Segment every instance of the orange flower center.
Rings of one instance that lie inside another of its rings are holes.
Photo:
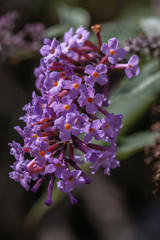
[[[65,128],[66,130],[70,130],[71,129],[71,125],[69,124],[65,124]]]
[[[107,130],[109,126],[110,125],[106,125],[105,128],[105,130]]]
[[[24,175],[22,174],[20,174],[21,179],[24,179]]]
[[[40,154],[43,158],[45,154],[45,152],[44,151],[40,151]]]
[[[93,98],[89,97],[88,100],[89,103],[92,103],[93,102]]]
[[[79,85],[76,83],[72,86],[77,89],[78,89]]]
[[[102,160],[103,159],[99,159],[98,163],[100,164]]]
[[[73,177],[71,175],[68,179],[68,181],[73,181]]]
[[[57,80],[56,82],[55,80],[54,85],[57,86],[58,84]]]
[[[33,136],[36,140],[37,138],[37,134],[33,134],[32,138]]]
[[[41,111],[43,108],[43,104],[40,105]]]
[[[99,75],[99,73],[95,71],[92,75],[93,75],[93,77],[97,78]]]
[[[54,48],[52,51],[52,54],[56,53],[55,52]]]
[[[130,65],[129,63],[129,69],[133,68],[132,67],[131,63]]]
[[[115,55],[115,52],[112,48],[110,51],[111,55]]]
[[[69,110],[69,105],[64,105],[64,110]]]
[[[59,167],[61,167],[60,163],[57,163],[56,165],[57,169]]]
[[[90,128],[89,131],[91,133],[95,130],[92,128]]]

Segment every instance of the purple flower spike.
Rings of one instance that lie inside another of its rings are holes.
[[[100,64],[95,67],[91,65],[87,65],[85,71],[85,72],[90,76],[85,78],[85,81],[87,85],[93,87],[95,82],[99,83],[100,85],[104,85],[108,83],[107,72],[107,66],[103,64]]]
[[[102,53],[106,54],[108,57],[108,61],[112,64],[117,64],[117,60],[118,58],[123,59],[126,57],[127,52],[122,48],[117,49],[118,47],[118,40],[115,38],[111,38],[110,40],[109,38],[108,44],[104,43],[102,44],[101,49]]]
[[[74,32],[72,27],[64,34],[63,42],[59,44],[56,38],[50,39],[44,39],[44,44],[40,50],[43,57],[40,61],[40,66],[35,69],[34,73],[36,77],[36,87],[40,91],[40,95],[32,92],[32,101],[24,106],[25,115],[19,118],[25,122],[24,129],[19,126],[14,127],[23,139],[23,145],[14,141],[8,145],[11,147],[10,154],[15,157],[15,162],[10,166],[12,170],[8,176],[22,185],[28,191],[31,179],[35,183],[30,191],[37,192],[43,182],[49,178],[47,198],[44,203],[48,206],[52,206],[52,192],[55,179],[58,187],[57,188],[67,194],[71,204],[76,204],[77,201],[72,194],[73,187],[91,183],[90,180],[81,169],[82,164],[88,161],[91,165],[93,175],[100,168],[104,168],[104,173],[110,175],[110,170],[119,166],[119,161],[116,160],[116,142],[119,132],[122,127],[122,114],[116,115],[108,112],[103,106],[107,107],[110,103],[107,98],[110,87],[109,85],[112,80],[112,72],[116,70],[124,70],[128,77],[136,76],[139,72],[138,63],[138,57],[133,55],[127,63],[118,63],[119,59],[124,59],[126,55],[126,51],[122,48],[118,48],[118,40],[114,38],[109,39],[108,43],[102,43],[100,34],[101,30],[101,25],[96,25],[91,28],[96,35],[98,42],[98,46],[93,43],[88,39],[89,33],[82,25]],[[0,28],[5,29],[6,25],[4,20],[0,18]],[[101,145],[102,139],[105,143],[105,147]],[[98,110],[101,114],[100,119],[97,113]],[[96,143],[91,142],[93,137]],[[31,31],[34,35],[34,27]],[[96,89],[95,84],[100,85]],[[20,36],[17,36],[15,43]],[[77,156],[77,150],[80,152]],[[0,34],[3,35],[3,30]]]
[[[129,59],[127,69],[126,67],[125,72],[128,78],[130,78],[134,76],[137,76],[139,73],[139,68],[138,66],[139,60],[138,56],[134,55]]]

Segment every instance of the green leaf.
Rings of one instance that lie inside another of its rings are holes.
[[[80,7],[72,7],[65,4],[60,4],[58,8],[58,16],[59,14],[60,23],[62,23],[68,25],[68,26],[76,28],[82,25],[83,26],[87,28],[90,24],[90,15],[88,11],[87,10]]]
[[[147,64],[142,68],[141,67],[141,72],[137,80],[133,79],[124,79],[119,87],[119,90],[112,93],[112,95],[110,99],[111,100],[111,104],[108,108],[107,106],[107,111],[112,112],[115,114],[119,114],[119,113],[123,114],[123,123],[124,125],[120,133],[123,134],[129,131],[142,117],[148,110],[152,104],[156,101],[159,96],[160,92],[160,71],[156,72],[156,69],[158,65],[159,64],[155,62],[155,63],[152,62]],[[152,74],[154,70],[155,74],[152,75]],[[138,81],[139,78],[139,83]]]
[[[140,26],[144,32],[148,35],[156,35],[160,34],[160,18],[156,17],[148,17],[150,18],[145,18],[140,20]]]
[[[153,60],[146,64],[145,64],[141,67],[140,68],[140,74],[136,77],[129,79],[126,77],[120,82],[119,86],[115,86],[117,87],[110,93],[111,97],[110,99],[112,102],[119,101],[124,95],[129,97],[130,95],[135,93],[135,91],[138,91],[142,89],[138,86],[143,86],[147,84],[147,78],[152,75],[158,70],[159,64],[158,60]]]
[[[127,158],[144,149],[145,146],[149,145],[153,145],[154,143],[155,138],[158,136],[158,133],[156,132],[142,131],[144,132],[139,132],[131,135],[129,136],[121,137],[119,140],[120,144],[117,148],[117,157],[119,160],[123,160]]]
[[[101,33],[102,38],[102,42],[107,42],[109,38],[113,38],[114,37],[118,39],[120,45],[124,45],[124,41],[127,39],[134,38],[138,36],[141,31],[140,25],[136,19],[135,19],[131,22],[130,20],[129,22],[123,21],[114,22],[110,23],[102,24],[102,28],[103,30]]]
[[[50,38],[55,37],[55,38],[63,36],[64,32],[68,30],[69,29],[69,25],[62,23],[64,24],[58,24],[53,26],[46,29],[45,33],[46,37]]]

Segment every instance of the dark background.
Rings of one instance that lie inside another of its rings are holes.
[[[36,227],[30,220],[30,224],[25,224],[25,219],[33,204],[36,202],[47,186],[43,186],[39,193],[35,194],[26,191],[17,183],[11,180],[8,176],[13,159],[9,154],[8,142],[15,140],[20,142],[22,141],[13,127],[20,124],[18,119],[22,114],[22,107],[31,100],[31,94],[35,87],[35,79],[33,73],[34,68],[39,65],[40,55],[32,59],[25,60],[15,64],[8,59],[0,64],[0,105],[1,137],[0,186],[0,239],[5,240],[35,239],[42,240],[68,240],[81,239],[86,240],[90,239],[97,240],[140,240],[160,239],[160,230],[159,226],[160,218],[160,199],[155,197],[151,194],[152,189],[151,176],[144,164],[144,157],[142,152],[121,163],[121,167],[113,171],[110,177],[104,175],[102,171],[97,172],[94,176],[90,176],[92,180],[90,186],[81,186],[75,194],[79,203],[75,206],[71,206],[68,199],[65,197],[53,208],[45,214]],[[112,0],[70,0],[66,1],[50,0],[0,0],[0,15],[15,10],[19,12],[20,16],[17,26],[17,31],[23,27],[23,25],[29,22],[43,22],[47,28],[58,23],[57,6],[59,2],[64,2],[72,6],[80,6],[88,10],[91,15],[91,24],[103,22],[112,21],[121,16],[124,10],[130,9],[134,6],[144,7],[148,5],[153,8],[153,1],[141,0],[142,1]],[[149,128],[149,109],[148,113],[135,129],[141,127],[145,118],[145,126]]]

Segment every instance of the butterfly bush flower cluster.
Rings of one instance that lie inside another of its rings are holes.
[[[43,41],[43,39],[45,35],[45,26],[41,23],[36,23],[26,24],[23,29],[22,29],[17,32],[16,27],[17,29],[17,20],[19,19],[19,15],[18,12],[9,12],[4,15],[0,17],[0,63],[4,61],[9,57],[12,57],[20,55],[21,55],[22,51],[23,53],[32,54],[38,51]]]
[[[15,128],[24,140],[23,146],[14,141],[9,144],[11,148],[11,154],[15,156],[16,162],[11,166],[13,170],[10,174],[10,177],[21,184],[27,191],[32,183],[31,191],[36,192],[45,180],[48,179],[48,192],[45,204],[49,206],[52,204],[52,194],[53,186],[56,185],[59,190],[67,194],[72,204],[75,204],[77,201],[72,194],[74,187],[90,183],[90,180],[81,169],[80,165],[89,161],[92,175],[100,168],[104,168],[104,173],[110,175],[110,169],[114,169],[120,165],[118,160],[116,160],[116,140],[119,132],[122,127],[122,115],[110,113],[102,106],[110,104],[105,97],[108,89],[109,81],[109,76],[113,70],[123,69],[128,77],[136,76],[139,72],[137,56],[132,56],[127,63],[117,63],[125,58],[127,53],[123,48],[119,48],[117,38],[109,39],[108,43],[101,43],[100,35],[100,31],[95,31],[98,41],[98,46],[89,41],[89,32],[81,26],[74,33],[72,28],[64,34],[64,41],[60,43],[55,39],[44,39],[44,44],[40,50],[42,57],[39,67],[35,69],[36,85],[41,94],[39,97],[34,91],[32,97],[32,102],[24,106],[25,116],[19,118],[27,124],[22,130],[18,125]],[[103,90],[101,93],[96,91],[95,85],[100,86]],[[99,140],[106,142],[106,146],[99,145]],[[99,111],[103,117],[100,119],[96,116]],[[95,138],[95,143],[91,142]]]

